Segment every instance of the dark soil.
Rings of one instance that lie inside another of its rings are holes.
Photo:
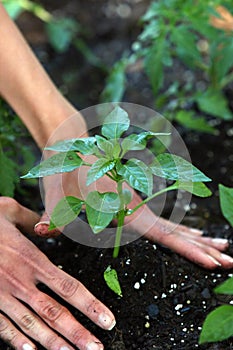
[[[232,271],[207,271],[189,262],[166,248],[141,239],[121,248],[119,258],[112,261],[112,249],[96,249],[80,245],[63,236],[56,239],[36,239],[35,243],[46,253],[53,263],[79,280],[114,312],[118,325],[110,332],[104,331],[95,326],[85,317],[72,307],[66,305],[80,322],[97,336],[104,344],[106,350],[132,350],[173,349],[178,350],[207,349],[216,350],[233,349],[232,339],[217,344],[198,345],[198,340],[203,322],[207,314],[217,306],[232,301],[229,297],[214,294],[213,288],[230,276]],[[214,237],[228,238],[230,242],[229,254],[233,255],[232,230],[220,213],[218,193],[218,182],[232,187],[233,173],[233,131],[231,123],[219,123],[220,135],[216,136],[194,133],[183,129],[179,130],[190,152],[193,163],[214,180],[210,185],[214,193],[212,197],[205,199],[193,197],[183,223],[193,227],[203,228],[205,233]],[[127,48],[139,29],[135,26],[136,20],[145,9],[146,1],[90,1],[57,1],[57,8],[69,14],[77,13],[78,20],[89,29],[88,39],[94,50],[109,64],[118,58],[122,51]],[[67,95],[78,107],[82,108],[98,102],[97,97],[103,87],[103,72],[84,63],[82,56],[71,48],[67,54],[55,55],[48,46],[44,37],[38,34],[30,39],[38,55],[58,85],[66,91]],[[118,297],[108,289],[103,279],[103,272],[110,263],[117,269],[123,292],[123,298]],[[106,6],[119,6],[120,2],[127,4],[133,9],[131,19],[121,19],[105,15],[102,19]],[[129,101],[150,106],[154,104],[149,93],[137,100],[140,93],[136,89],[129,94]],[[26,34],[27,28],[33,21],[24,15],[20,23]],[[136,88],[141,82],[143,89],[147,87],[139,73],[135,73]],[[40,285],[39,288],[58,299],[46,286]],[[0,341],[0,349],[5,350],[9,348]],[[64,83],[64,77],[73,76],[69,82]],[[164,216],[169,214],[169,204],[164,210]],[[57,75],[61,70],[63,75]]]

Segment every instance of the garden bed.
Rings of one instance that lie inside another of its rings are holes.
[[[198,340],[203,322],[207,314],[217,306],[230,301],[228,297],[214,294],[213,288],[226,279],[232,271],[207,271],[189,262],[166,248],[150,242],[142,238],[121,248],[119,257],[113,261],[111,249],[98,249],[80,245],[64,236],[54,239],[34,239],[36,243],[54,263],[74,277],[80,280],[87,288],[113,311],[117,320],[117,326],[110,332],[102,331],[76,310],[66,305],[80,322],[97,336],[104,344],[106,350],[134,350],[171,349],[175,350],[200,349],[224,350],[233,348],[232,339],[219,343],[198,346]],[[222,183],[227,186],[232,186],[233,174],[233,131],[231,123],[222,123],[217,126],[220,132],[218,136],[195,133],[179,128],[181,134],[190,153],[193,163],[214,181],[209,185],[215,195],[205,200],[193,197],[183,223],[196,228],[203,228],[205,233],[213,237],[229,238],[230,242],[229,254],[233,255],[232,230],[220,213],[218,193],[218,184]],[[46,52],[47,44],[40,38],[38,45],[35,36],[33,46],[58,85],[63,88],[67,95],[80,109],[98,102],[98,96],[103,86],[103,72],[84,63],[82,56],[72,49],[65,54],[55,57],[54,53]],[[110,1],[86,1],[85,6],[79,1],[68,1],[65,10],[69,13],[76,6],[86,25],[91,22],[90,40],[97,54],[113,47],[114,57],[101,56],[109,62],[114,61],[136,34],[132,32],[132,23],[140,15],[148,2],[138,1],[133,19],[121,21],[116,31],[110,17],[105,16],[105,21],[100,20],[104,6],[110,6]],[[131,77],[135,80],[136,88],[128,92],[127,101],[137,103],[151,107],[153,103],[147,84],[143,82],[142,76],[138,72]],[[109,264],[117,269],[122,288],[123,298],[119,297],[109,290],[103,279],[103,272]],[[96,43],[92,38],[94,27],[100,40]],[[55,295],[41,284],[39,287],[57,299]],[[170,206],[166,204],[163,216],[169,215]],[[5,350],[9,347],[0,341],[0,349]],[[145,92],[144,96],[137,92],[140,88],[139,84],[142,84],[141,89]],[[62,84],[65,76],[67,84],[66,90]],[[57,75],[64,66],[62,76]],[[232,99],[232,90],[228,97]],[[38,344],[38,350],[44,349]],[[65,5],[60,2],[61,9]],[[90,5],[91,18],[88,11]],[[38,197],[38,209],[40,204]]]

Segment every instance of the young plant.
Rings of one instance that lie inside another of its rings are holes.
[[[14,196],[16,188],[19,192],[23,190],[18,187],[19,179],[19,173],[21,174],[25,172],[28,168],[32,166],[35,160],[33,152],[29,149],[28,145],[31,139],[27,130],[20,120],[6,103],[0,98],[0,180],[0,195],[12,197]],[[26,145],[24,144],[26,140]]]
[[[104,176],[109,177],[116,186],[116,192],[106,192],[90,191],[85,199],[68,196],[61,199],[54,209],[51,216],[50,229],[64,226],[75,220],[85,204],[88,223],[96,235],[107,227],[113,219],[117,219],[117,224],[113,257],[118,257],[121,240],[122,230],[126,216],[130,216],[142,206],[159,195],[168,191],[181,189],[202,197],[210,196],[211,192],[203,182],[212,181],[208,177],[190,163],[178,156],[167,153],[157,155],[149,165],[138,159],[132,158],[125,160],[125,155],[130,151],[141,151],[145,149],[149,139],[157,137],[161,138],[168,134],[145,131],[138,134],[133,133],[124,137],[124,133],[129,129],[130,123],[127,112],[119,106],[115,106],[105,119],[101,129],[101,135],[61,141],[46,149],[59,152],[41,163],[29,171],[23,178],[31,178],[42,177],[58,173],[70,172],[82,166],[89,167],[86,184],[88,186]],[[172,184],[153,194],[153,175],[172,181]],[[128,206],[132,199],[130,188],[139,191],[147,197],[133,208],[129,209]],[[97,160],[91,165],[80,157],[78,153],[84,156],[93,154]],[[129,188],[124,188],[126,183]]]
[[[232,336],[233,336],[233,305],[221,305],[211,312],[209,313],[204,322],[199,341],[200,344],[210,342],[215,342],[222,341]],[[219,186],[220,200],[220,204],[221,210],[223,215],[233,227],[233,189],[220,184]],[[233,295],[233,277],[231,277],[214,289],[215,292],[220,294]]]
[[[131,80],[127,80],[129,75],[135,70],[142,70],[147,76],[151,86],[152,93],[155,97],[156,108],[166,115],[170,114],[170,118],[187,127],[200,132],[216,133],[215,129],[206,121],[206,114],[212,117],[218,117],[228,121],[233,118],[224,90],[233,80],[232,70],[233,66],[233,36],[227,31],[216,28],[214,18],[220,19],[222,13],[219,9],[220,3],[229,19],[233,13],[232,0],[216,0],[196,1],[194,7],[192,0],[171,0],[167,1],[151,1],[148,9],[140,20],[142,31],[132,45],[131,53],[124,53],[120,59],[113,67],[106,81],[106,85],[102,94],[102,102],[117,102],[122,100],[125,91]],[[188,79],[182,80],[173,63],[177,63],[182,71],[184,66],[189,75]],[[170,75],[176,79],[171,80]],[[195,76],[199,77],[197,82]]]

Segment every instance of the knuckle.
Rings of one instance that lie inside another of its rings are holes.
[[[46,338],[45,342],[46,344],[46,348],[50,349],[54,348],[54,345],[57,341],[59,337],[53,334],[49,334]]]
[[[76,292],[79,286],[79,282],[76,280],[70,277],[66,277],[61,279],[60,279],[58,283],[58,287],[61,295],[66,298],[69,298],[73,296]]]
[[[0,208],[4,208],[4,212],[11,215],[17,213],[20,207],[19,203],[14,199],[9,197],[1,197],[0,200]]]
[[[32,315],[28,314],[24,314],[26,315],[23,315],[19,322],[19,323],[22,327],[23,328],[27,330],[29,330],[33,329],[36,320],[35,319]]]
[[[42,301],[42,306],[40,310],[39,310],[42,317],[48,320],[48,321],[55,322],[61,315],[63,311],[63,307],[57,303],[49,301],[44,301],[43,303]]]
[[[73,344],[77,345],[77,346],[81,343],[82,339],[85,339],[85,335],[86,331],[85,328],[79,329],[81,328],[75,328],[70,331],[70,338]]]
[[[4,332],[7,328],[8,328],[9,324],[5,317],[4,318],[1,314],[0,317],[0,333]]]

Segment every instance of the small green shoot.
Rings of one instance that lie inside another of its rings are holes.
[[[117,272],[116,270],[111,268],[111,266],[108,266],[106,270],[104,272],[104,278],[106,283],[110,289],[118,295],[118,296],[123,297],[120,284],[118,279]]]
[[[232,336],[233,336],[233,305],[221,305],[207,315],[203,325],[202,331],[200,335],[199,343],[201,344],[209,342],[215,342],[222,341]],[[223,215],[233,227],[233,189],[225,186],[219,183],[220,204],[221,210]],[[231,277],[213,290],[217,293],[229,295],[233,295],[233,277]]]
[[[216,309],[209,313],[204,322],[199,341],[200,345],[201,344],[209,342],[215,342],[222,341],[232,336],[233,336],[233,305],[223,305],[216,308]],[[224,294],[233,295],[233,276],[214,289],[216,291],[214,292]]]

